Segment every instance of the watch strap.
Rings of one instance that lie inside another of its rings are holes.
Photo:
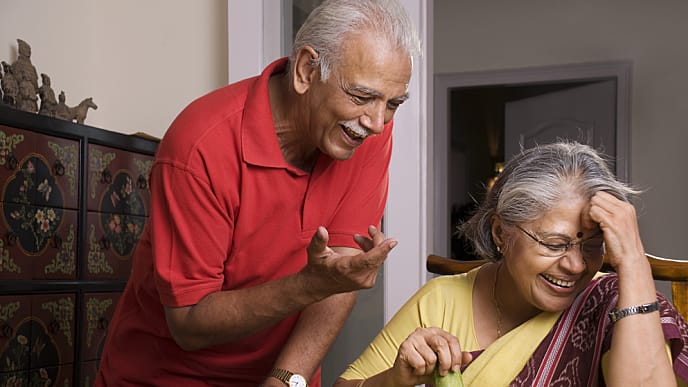
[[[290,371],[284,369],[278,368],[273,368],[270,373],[270,376],[276,378],[286,384],[284,385],[290,386],[290,379],[296,374]]]
[[[637,314],[644,314],[653,312],[659,310],[659,300],[654,302],[635,306],[628,307],[620,310],[614,309],[609,313],[609,317],[612,323],[616,322],[622,318]]]
[[[278,379],[283,382],[287,385],[289,385],[289,379],[293,374],[293,373],[287,370],[282,369],[278,368],[273,368],[271,371],[270,376],[271,376]]]

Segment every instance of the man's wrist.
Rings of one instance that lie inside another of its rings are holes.
[[[278,368],[273,368],[270,373],[270,376],[283,382],[286,386],[291,387],[308,387],[307,381],[303,376],[284,369]]]

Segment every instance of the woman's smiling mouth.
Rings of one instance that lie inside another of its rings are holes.
[[[565,288],[570,288],[574,286],[575,285],[575,281],[570,281],[559,279],[543,273],[541,276],[543,278],[548,282],[554,285]]]

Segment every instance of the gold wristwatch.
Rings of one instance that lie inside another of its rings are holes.
[[[304,377],[298,374],[295,374],[287,370],[282,369],[278,368],[274,368],[269,375],[285,383],[288,387],[308,387],[307,382]]]

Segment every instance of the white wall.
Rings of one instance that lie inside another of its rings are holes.
[[[544,0],[534,0],[515,2],[488,0],[478,2],[463,0],[434,0],[434,31],[435,73],[448,73],[479,70],[520,68],[534,66],[618,60],[632,60],[632,96],[630,181],[646,189],[640,211],[640,226],[646,250],[651,253],[688,259],[688,245],[683,241],[688,233],[688,202],[685,198],[688,187],[688,173],[684,168],[682,157],[688,145],[688,126],[685,113],[688,106],[688,52],[685,48],[685,38],[688,34],[688,24],[684,21],[688,12],[688,1],[669,0],[658,3],[636,0],[612,0],[601,2],[555,2]]]
[[[67,104],[73,107],[86,97],[92,97],[99,108],[89,111],[85,124],[124,133],[143,131],[160,137],[180,110],[194,98],[227,83],[227,0],[205,0],[201,1],[179,0],[58,0],[2,0],[0,7],[0,59],[11,63],[16,59],[17,37],[27,41],[32,47],[31,59],[38,72],[49,74],[54,92],[65,91]]]

